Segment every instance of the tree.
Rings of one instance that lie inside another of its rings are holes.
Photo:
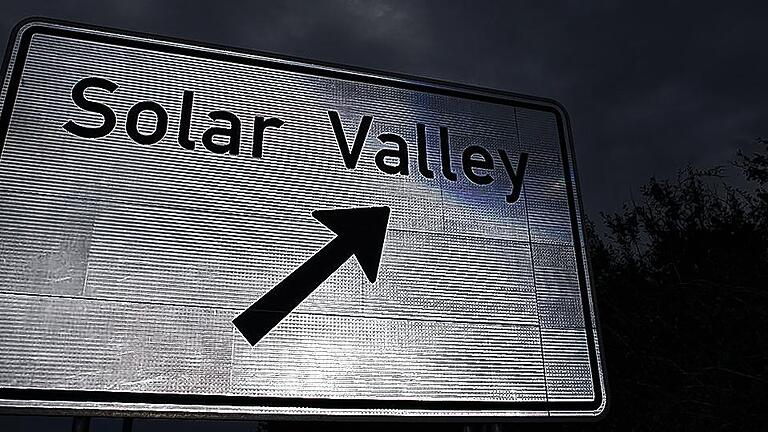
[[[721,428],[750,429],[764,426],[766,408],[768,320],[768,140],[761,140],[767,152],[748,155],[739,153],[735,162],[750,185],[745,189],[732,186],[721,168],[706,170],[687,168],[673,181],[652,179],[642,188],[639,200],[625,205],[621,213],[601,214],[608,233],[599,236],[591,223],[588,243],[596,283],[606,355],[612,410],[599,428],[624,430]]]

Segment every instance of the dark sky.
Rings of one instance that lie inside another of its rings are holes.
[[[28,16],[44,16],[345,64],[427,77],[558,99],[569,109],[572,119],[584,201],[589,214],[616,209],[652,175],[668,177],[690,162],[704,167],[727,162],[739,148],[750,151],[757,136],[768,137],[768,31],[768,3],[712,2],[642,2],[628,3],[571,1],[567,2],[349,1],[224,2],[220,1],[73,1],[5,0],[0,7],[0,36],[6,41],[14,24]]]
[[[591,214],[617,208],[651,176],[668,177],[690,162],[703,167],[728,162],[738,148],[752,150],[754,137],[768,136],[768,64],[767,3],[673,2],[622,4],[615,2],[539,2],[293,1],[279,2],[163,1],[82,2],[25,0],[4,2],[0,9],[0,36],[7,39],[14,24],[26,16],[45,16],[207,42],[440,79],[557,99],[568,108],[574,123],[575,143],[586,210]]]

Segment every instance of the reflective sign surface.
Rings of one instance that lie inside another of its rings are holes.
[[[496,416],[598,416],[605,408],[605,391],[581,225],[581,212],[565,113],[550,101],[350,70],[45,21],[21,25],[7,58],[0,140],[0,406],[189,415]]]

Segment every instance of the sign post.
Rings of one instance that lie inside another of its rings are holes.
[[[44,20],[21,22],[6,53],[0,134],[0,405],[3,410],[81,415],[294,418],[452,418],[473,419],[599,417],[606,408],[604,375],[585,247],[580,202],[567,115],[557,103],[543,99],[105,29]]]

